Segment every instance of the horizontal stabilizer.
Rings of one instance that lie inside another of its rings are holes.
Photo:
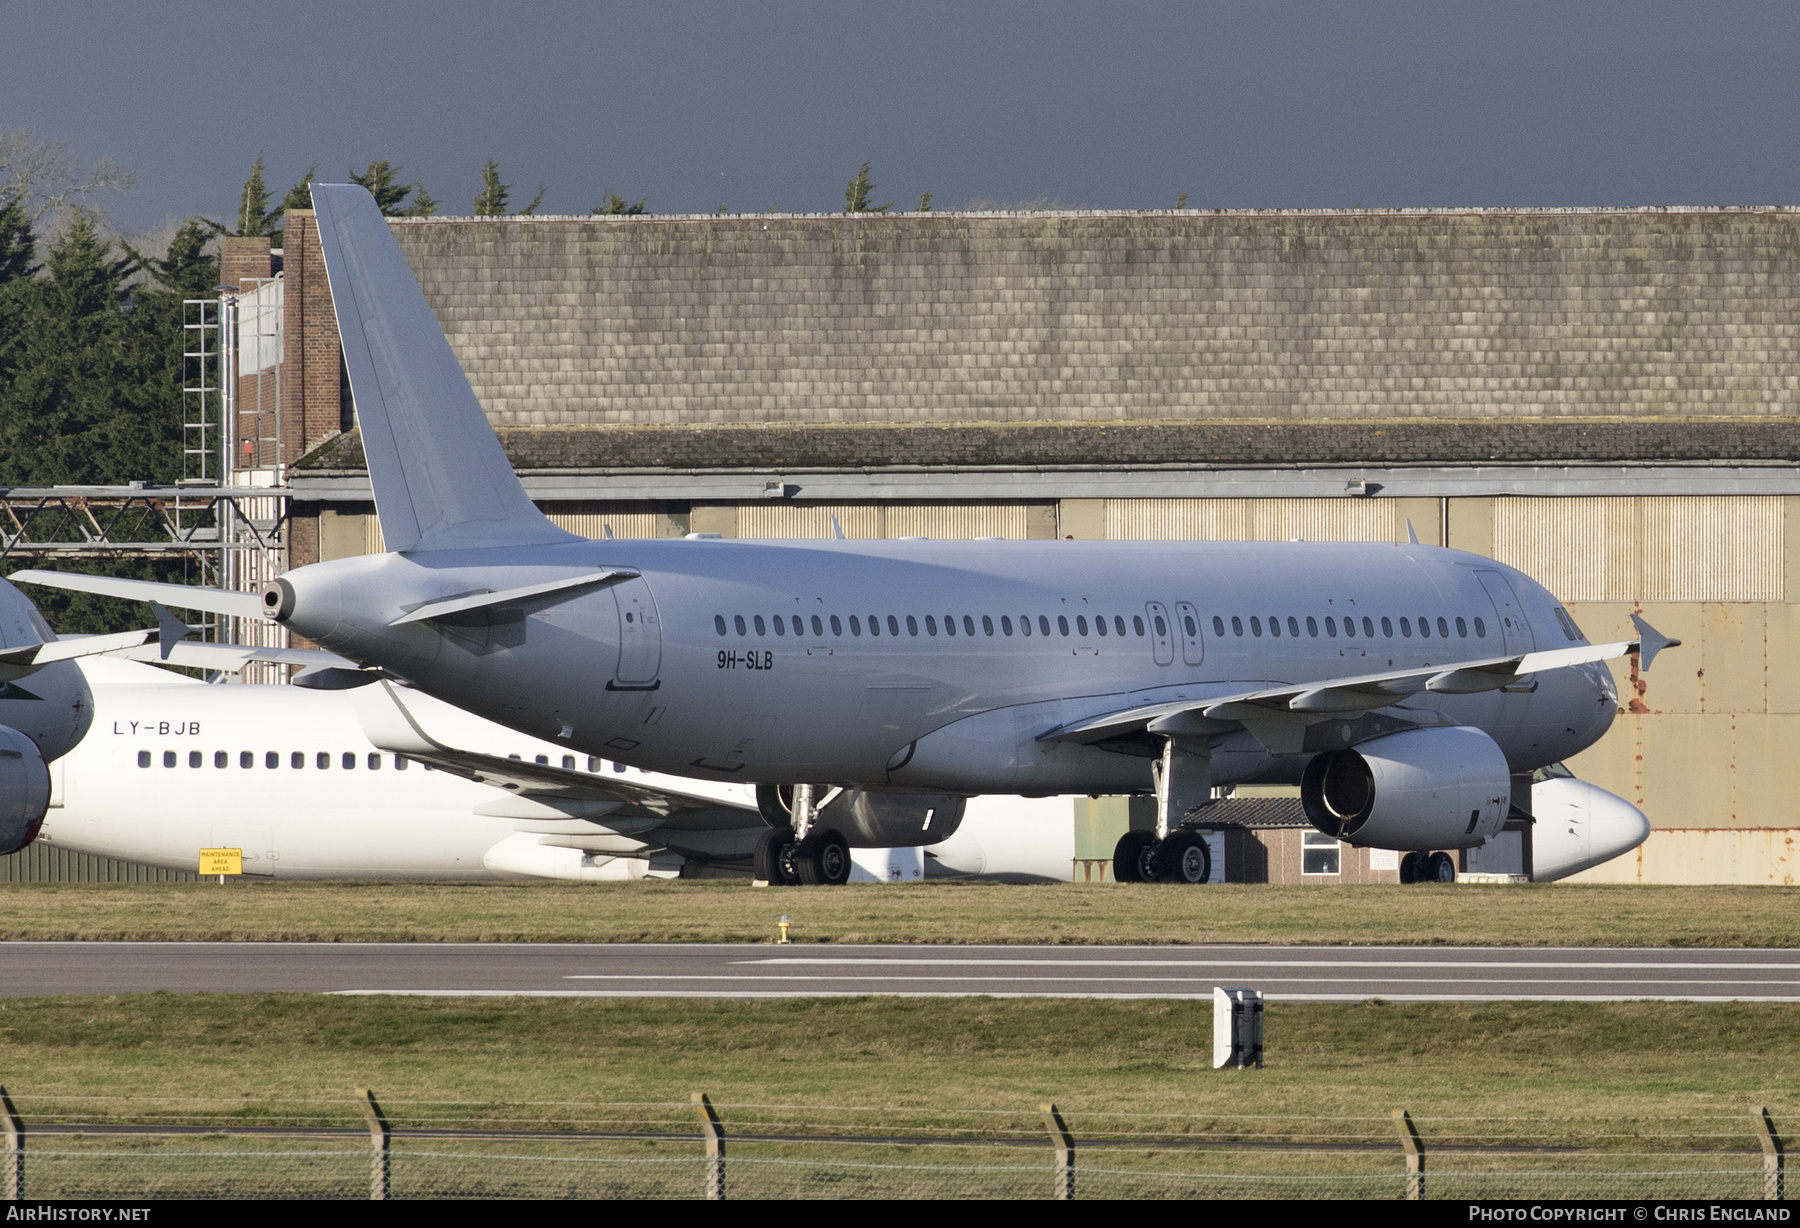
[[[34,570],[14,572],[9,578],[14,583],[31,584],[143,602],[159,602],[176,608],[205,611],[243,618],[261,618],[265,616],[260,595],[210,588],[75,573]]]
[[[391,551],[454,549],[566,542],[577,539],[545,518],[527,498],[375,199],[361,186],[314,184],[311,191],[347,371],[385,545]]]
[[[1639,635],[1638,649],[1640,658],[1639,663],[1642,671],[1648,672],[1656,655],[1665,648],[1681,646],[1682,641],[1676,638],[1668,637],[1659,632],[1638,614],[1634,613],[1629,616]]]
[[[57,662],[113,653],[126,649],[134,649],[153,641],[157,634],[153,629],[120,633],[62,638],[47,643],[22,646],[0,650],[0,663],[15,666],[41,666]]]
[[[611,570],[603,572],[567,578],[514,589],[468,595],[429,603],[413,610],[392,621],[389,625],[394,627],[446,617],[504,604],[525,602],[556,594],[571,595],[577,590],[635,577],[640,573],[630,570]]]
[[[116,651],[112,654],[130,659],[234,674],[253,662],[268,662],[313,668],[322,667],[353,670],[361,669],[357,664],[336,654],[318,650],[182,641],[171,644],[151,643]]]
[[[614,818],[651,818],[681,828],[684,816],[689,824],[721,812],[755,813],[755,805],[722,800],[697,786],[692,794],[666,785],[653,786],[589,772],[458,749],[432,738],[407,706],[404,691],[388,681],[356,691],[356,710],[365,735],[375,747],[514,794],[539,798],[553,808],[569,813],[568,802],[586,799],[618,803],[607,812],[610,826]]]

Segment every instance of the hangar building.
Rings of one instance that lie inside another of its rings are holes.
[[[1592,640],[1627,638],[1633,609],[1685,642],[1643,679],[1619,668],[1624,708],[1609,737],[1569,766],[1641,806],[1660,832],[1722,855],[1732,829],[1798,827],[1778,763],[1800,729],[1800,418],[1800,209],[1771,208],[682,216],[392,220],[393,230],[528,490],[557,521],[589,535],[827,536],[832,514],[852,537],[1404,539],[1406,532],[1517,565],[1560,594]],[[279,457],[293,502],[291,564],[380,548],[312,218],[288,214]],[[226,240],[226,280],[271,276],[270,254],[253,240]],[[1788,840],[1762,840],[1754,881],[1786,881]]]

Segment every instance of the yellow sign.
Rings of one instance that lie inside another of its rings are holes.
[[[199,850],[198,873],[202,875],[242,875],[242,850],[238,848],[204,848]]]

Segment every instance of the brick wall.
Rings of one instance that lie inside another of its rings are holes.
[[[284,361],[282,365],[282,459],[289,464],[340,429],[341,351],[315,217],[311,210],[291,210],[285,215],[284,274]]]

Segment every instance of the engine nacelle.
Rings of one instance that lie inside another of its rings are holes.
[[[0,855],[15,853],[26,847],[36,838],[47,812],[50,796],[50,778],[47,764],[31,739],[13,728],[0,725]]]
[[[1374,739],[1354,748],[1317,755],[1303,773],[1301,796],[1307,817],[1318,830],[1354,845],[1417,851],[1475,847],[1500,830],[1510,808],[1511,782],[1505,755],[1487,734],[1469,727],[1441,727],[1406,731]]]
[[[839,831],[852,848],[900,848],[934,844],[953,835],[961,823],[967,799],[956,795],[874,792],[858,788],[845,788],[829,801],[817,814],[816,829]],[[791,786],[758,785],[756,794],[763,820],[776,828],[791,825]],[[815,796],[822,798],[830,792],[826,786],[815,786]]]

